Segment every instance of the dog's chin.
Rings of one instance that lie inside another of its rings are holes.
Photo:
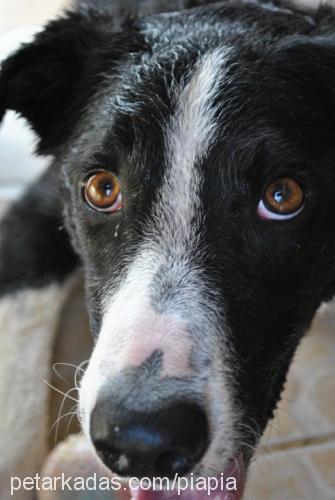
[[[169,484],[169,488],[165,490],[157,490],[138,487],[133,487],[131,490],[132,500],[205,500],[240,500],[243,495],[246,479],[246,462],[242,454],[239,457],[231,461],[222,472],[221,474],[211,477],[202,477],[194,475],[187,478],[181,478],[178,484],[178,478],[172,479]]]

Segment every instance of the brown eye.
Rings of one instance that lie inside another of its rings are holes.
[[[267,188],[262,199],[259,204],[258,209],[258,214],[262,219],[283,220],[292,218],[299,214],[304,208],[305,197],[304,192],[300,184],[295,180],[288,178],[284,178],[270,184]]]
[[[95,210],[111,213],[119,211],[122,207],[122,196],[119,183],[116,177],[112,174],[106,171],[101,170],[90,176],[84,185],[84,196],[87,203]]]

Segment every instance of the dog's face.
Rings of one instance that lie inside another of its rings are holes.
[[[76,95],[69,118],[61,102],[70,96],[65,92],[51,103],[56,123],[51,124],[52,116],[40,118],[42,111],[24,103],[11,105],[28,116],[42,137],[42,147],[54,153],[60,170],[67,228],[85,267],[89,309],[96,345],[80,388],[80,410],[84,431],[91,436],[102,459],[113,471],[125,476],[195,474],[218,476],[233,459],[247,462],[277,403],[294,350],[321,302],[330,298],[334,292],[335,208],[333,204],[335,145],[333,140],[335,100],[333,88],[335,53],[331,36],[311,38],[305,34],[315,28],[312,21],[299,16],[290,22],[290,14],[269,12],[256,8],[237,7],[230,27],[226,17],[229,8],[160,16],[137,23],[130,33],[106,35],[106,18],[95,17],[80,22],[95,34],[90,43],[91,58],[80,74],[71,75]],[[260,18],[268,30],[265,42],[254,29],[236,34],[236,28],[246,11],[249,24]],[[2,71],[9,82],[16,56]],[[83,46],[76,56],[82,57]]]

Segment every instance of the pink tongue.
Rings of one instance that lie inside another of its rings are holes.
[[[245,471],[243,459],[239,459],[229,464],[223,473],[218,478],[199,478],[193,477],[193,485],[190,477],[187,486],[185,478],[180,478],[175,480],[175,487],[172,491],[173,478],[170,482],[170,491],[154,490],[145,490],[140,488],[132,490],[132,500],[177,500],[239,500],[242,498],[245,482]],[[178,480],[180,481],[178,489]]]

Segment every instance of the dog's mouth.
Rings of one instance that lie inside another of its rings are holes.
[[[245,462],[242,455],[237,459],[231,461],[220,475],[213,477],[198,477],[192,475],[188,477],[176,477],[170,480],[168,484],[165,483],[165,489],[154,489],[149,481],[146,486],[143,481],[137,486],[133,486],[131,489],[132,500],[206,500],[240,500],[243,494],[246,480],[246,471]]]

